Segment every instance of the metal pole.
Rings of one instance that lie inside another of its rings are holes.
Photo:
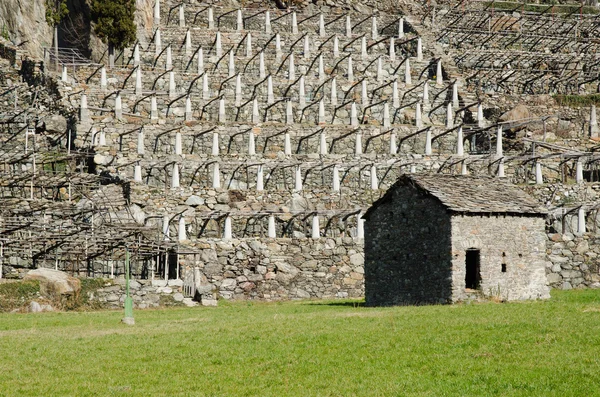
[[[125,275],[126,281],[126,294],[125,303],[125,316],[122,320],[122,322],[128,325],[134,325],[135,321],[133,315],[133,302],[130,296],[130,254],[128,249],[126,247]]]

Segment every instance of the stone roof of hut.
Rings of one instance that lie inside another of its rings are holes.
[[[412,185],[439,200],[448,210],[458,213],[497,213],[537,215],[544,215],[548,212],[540,203],[528,194],[513,184],[497,178],[475,176],[432,174],[403,174],[381,199],[375,202],[365,215],[368,219],[368,214],[382,203],[391,199],[391,193],[400,186]]]

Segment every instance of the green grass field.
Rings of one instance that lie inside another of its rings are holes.
[[[136,326],[120,325],[121,312],[115,311],[0,315],[0,396],[119,396],[123,395],[206,396],[583,396],[600,395],[600,291],[588,291],[554,292],[551,301],[502,304],[493,303],[418,307],[365,308],[352,301],[312,301],[277,303],[226,303],[217,308],[202,308],[136,311]]]

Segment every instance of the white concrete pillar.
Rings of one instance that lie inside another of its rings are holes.
[[[481,103],[480,102],[477,106],[477,124],[480,128],[484,127],[484,120],[483,111],[483,107]]]
[[[218,122],[221,123],[225,123],[226,121],[225,101],[224,99],[220,99],[219,101],[219,105]]]
[[[309,38],[307,34],[304,38],[303,47],[303,53],[304,59],[308,59],[310,56],[310,47]]]
[[[87,96],[86,94],[82,94],[80,100],[80,108],[79,112],[80,120],[81,122],[85,122],[89,121],[89,111],[87,101]]]
[[[213,8],[209,6],[207,19],[208,23],[208,28],[210,29],[214,29],[214,17]]]
[[[224,230],[223,239],[227,240],[231,240],[232,238],[232,221],[230,216],[226,216],[224,224]]]
[[[351,111],[350,124],[355,127],[358,126],[358,120],[356,104],[354,101],[351,106]]]
[[[162,51],[162,45],[161,34],[161,30],[157,28],[154,39],[155,51],[155,56],[158,57]]]
[[[235,73],[235,65],[234,52],[232,49],[229,53],[228,72],[228,77],[232,77]]]
[[[151,108],[150,117],[151,121],[155,121],[159,119],[158,111],[157,106],[157,100],[156,95],[152,95],[151,98]]]
[[[536,184],[543,184],[543,178],[542,171],[542,167],[540,162],[536,162],[535,164],[535,168]]]
[[[385,128],[389,128],[390,126],[390,119],[389,106],[387,102],[384,103],[383,114],[383,127]]]
[[[447,105],[446,125],[446,128],[449,129],[453,128],[454,124],[453,119],[453,113],[452,104],[450,101]]]
[[[280,58],[282,54],[281,45],[281,41],[279,33],[278,32],[275,36],[276,55],[276,56],[278,59]]]
[[[458,83],[455,81],[452,87],[452,101],[454,108],[459,109],[459,104],[458,87]]]
[[[255,97],[253,101],[252,114],[252,123],[256,124],[260,123],[260,119],[258,105],[258,101]]]
[[[306,105],[305,84],[305,80],[304,76],[301,76],[299,80],[299,105],[300,109],[304,109]]]
[[[302,182],[302,178],[300,166],[298,164],[295,169],[294,186],[294,190],[296,191],[300,191],[303,189]]]
[[[175,139],[175,146],[174,144],[175,150],[175,154],[177,155],[181,155],[182,153],[182,137],[180,132],[176,132]]]
[[[213,132],[212,143],[211,155],[214,156],[218,156],[219,154],[219,133],[217,132]]]
[[[502,158],[499,162],[498,167],[498,171],[497,176],[500,178],[504,178],[505,176],[505,170],[504,161]]]
[[[248,32],[246,40],[246,57],[248,57],[248,58],[252,57],[252,37],[250,32]]]
[[[182,2],[179,6],[179,27],[185,27],[185,17],[184,6]]]
[[[346,21],[345,26],[346,37],[350,38],[352,35],[352,29],[351,18],[348,14],[346,17]]]
[[[139,183],[143,182],[142,181],[142,172],[141,167],[138,163],[134,168],[134,182]]]
[[[221,58],[222,54],[222,49],[221,36],[220,31],[217,31],[216,34],[215,53],[215,54],[217,58]]]
[[[338,103],[337,98],[337,88],[336,79],[334,76],[331,81],[331,86],[330,101],[331,105],[335,107]]]
[[[141,66],[138,66],[136,70],[135,92],[135,93],[138,97],[139,96],[143,94],[142,77],[142,75]]]
[[[577,159],[576,164],[576,182],[578,183],[582,183],[584,182],[583,173],[583,165],[581,160],[579,159]]]
[[[276,238],[275,218],[273,215],[270,215],[268,219],[268,238]]]
[[[362,134],[360,130],[356,132],[355,137],[355,155],[357,156],[361,155],[363,151],[362,148]]]
[[[402,39],[403,37],[404,39],[404,18],[400,18],[399,20],[398,27],[398,38]]]
[[[144,130],[140,129],[137,136],[137,154],[140,155],[144,155],[145,153],[145,137]]]
[[[240,105],[241,107],[242,97],[241,76],[242,75],[238,74],[237,74],[236,78],[235,95],[235,106],[239,107]]]
[[[107,79],[106,70],[104,66],[103,65],[101,69],[100,86],[101,90],[106,90],[107,86]]]
[[[61,80],[61,81],[66,82],[67,82],[68,79],[67,68],[68,67],[64,66],[62,67]]]
[[[379,188],[379,183],[377,175],[377,170],[376,165],[373,164],[371,167],[370,173],[370,177],[371,189],[374,190],[378,190]]]
[[[198,51],[197,60],[197,73],[200,74],[204,72],[204,64],[203,49],[201,46]]]
[[[169,71],[169,98],[172,99],[176,97],[177,96],[175,80],[175,74],[172,70],[170,73]]]
[[[432,138],[431,133],[431,129],[427,129],[426,134],[425,153],[425,155],[431,155],[432,153],[432,144],[431,140]]]
[[[339,56],[339,40],[337,36],[335,36],[333,42],[333,54],[334,58],[338,58]]]
[[[293,114],[293,112],[291,100],[287,100],[286,103],[286,124],[290,125],[294,123]]]
[[[368,105],[368,96],[367,85],[367,81],[368,80],[364,79],[361,84],[361,95],[362,103],[363,107]]]
[[[410,173],[416,173],[417,169],[416,168],[416,164],[415,166],[414,164],[410,166]]]
[[[170,44],[167,46],[166,53],[166,70],[170,70],[173,68],[172,61],[172,48]]]
[[[359,213],[357,216],[357,227],[356,238],[359,239],[364,239],[364,224],[365,220],[363,219],[362,218],[362,214]]]
[[[118,119],[122,119],[122,101],[120,93],[117,93],[115,99],[115,110],[114,108],[115,118]]]
[[[463,156],[464,154],[464,147],[463,140],[464,142],[463,131],[462,126],[458,128],[457,139],[457,145],[456,154],[459,156]]]
[[[265,13],[265,33],[271,33],[271,28],[270,13],[271,12],[267,11]]]
[[[423,124],[422,122],[421,105],[422,104],[418,103],[416,104],[415,119],[415,124],[417,128],[422,128]]]
[[[267,104],[273,104],[275,100],[274,97],[273,88],[273,84],[272,77],[270,74],[267,79]]]
[[[260,79],[264,79],[266,76],[265,66],[264,55],[264,51],[261,51],[259,54],[259,77]]]
[[[428,109],[430,105],[429,96],[429,84],[426,80],[424,83],[423,92],[423,105],[425,109]]]
[[[237,23],[236,25],[237,31],[242,31],[244,28],[243,18],[241,9],[238,9],[237,12]]]
[[[393,131],[391,134],[390,132],[390,151],[389,149],[390,154],[394,155],[397,154],[397,148],[396,135]]]
[[[328,151],[326,139],[326,132],[323,130],[320,134],[320,140],[319,151],[320,155],[327,155],[328,153]]]
[[[206,71],[203,75],[203,99],[208,100],[210,97],[209,82],[208,78],[208,74]]]
[[[373,40],[377,40],[378,36],[378,33],[377,20],[376,16],[373,16],[372,19],[372,27],[371,25],[372,38]]]
[[[598,138],[600,130],[598,126],[596,112],[596,106],[592,104],[590,112],[590,137],[594,138]]]
[[[263,191],[264,189],[264,180],[263,165],[258,165],[257,170],[256,189],[258,191]]]
[[[443,87],[443,73],[442,68],[441,59],[437,62],[436,81],[436,85],[438,88]]]
[[[578,226],[577,231],[580,235],[586,233],[585,211],[583,207],[578,208]]]
[[[389,58],[391,62],[395,61],[395,47],[394,38],[392,37],[390,37],[389,52]]]
[[[339,174],[339,170],[337,165],[335,165],[333,166],[332,175],[333,173],[332,180],[332,190],[337,192],[338,191],[340,190],[340,183]]]
[[[496,156],[498,157],[502,157],[503,155],[503,132],[502,125],[498,125],[497,132],[496,152]]]
[[[347,77],[348,81],[352,82],[354,80],[353,69],[352,56],[350,56],[349,55],[348,60]]]
[[[180,216],[179,222],[178,233],[178,241],[183,241],[187,240],[186,226],[185,219],[183,216]]]
[[[172,178],[171,187],[174,188],[180,188],[179,167],[177,163],[174,163],[172,169]]]
[[[399,108],[400,104],[399,98],[398,85],[397,80],[394,80],[392,86],[392,106],[395,108]]]
[[[296,77],[295,68],[294,55],[292,52],[289,56],[288,76],[288,80],[290,81],[294,81]]]
[[[291,26],[292,34],[297,34],[298,32],[297,15],[295,11],[292,12],[291,22]]]
[[[290,155],[292,154],[291,149],[291,143],[289,131],[284,134],[284,154],[286,155]]]
[[[220,167],[218,162],[214,162],[213,166],[212,187],[215,189],[219,189],[221,188],[220,171]]]
[[[419,62],[423,61],[422,41],[422,40],[420,37],[417,40],[417,61]]]
[[[361,57],[363,60],[367,58],[368,54],[367,53],[367,45],[366,38],[364,35],[361,40]]]
[[[106,135],[104,130],[101,130],[99,134],[99,146],[106,146]]]
[[[325,124],[325,113],[324,102],[322,98],[319,102],[318,115],[318,125]]]
[[[136,66],[140,65],[140,47],[139,43],[136,43],[134,47],[133,56],[133,65]]]
[[[320,237],[320,230],[319,217],[318,215],[314,215],[312,219],[312,230],[311,237],[314,239],[319,239]]]
[[[155,0],[154,9],[153,20],[154,26],[159,26],[161,17],[160,14],[160,0]]]
[[[164,240],[169,240],[170,235],[169,222],[169,217],[168,215],[164,215],[163,220],[163,225],[162,223],[163,228],[163,232]]]
[[[462,161],[461,162],[461,175],[468,175],[468,171],[467,164],[465,160],[464,160]]]
[[[319,35],[322,37],[326,36],[325,27],[324,17],[323,14],[320,14],[319,19]]]
[[[406,58],[405,65],[405,83],[406,85],[410,85],[412,84],[411,73],[409,58]]]
[[[256,154],[255,145],[255,138],[254,133],[251,129],[248,134],[248,154],[250,155],[254,155]]]

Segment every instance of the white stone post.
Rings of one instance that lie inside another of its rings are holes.
[[[281,41],[279,33],[278,32],[275,36],[276,54],[277,59],[279,60],[282,54],[281,45]]]
[[[154,40],[155,50],[155,56],[158,57],[162,51],[161,32],[162,31],[158,28],[157,27],[155,34]]]
[[[389,58],[391,62],[395,61],[395,47],[394,38],[392,37],[390,37],[389,52]]]
[[[133,65],[136,66],[140,65],[140,47],[139,43],[136,43],[134,47],[133,60]]]
[[[151,121],[155,121],[159,119],[157,104],[157,100],[156,95],[152,95],[151,98],[151,110],[150,115]]]
[[[259,112],[258,107],[258,101],[255,97],[253,101],[252,114],[252,123],[257,124],[260,122]]]
[[[254,155],[256,154],[255,147],[255,138],[254,133],[251,129],[248,134],[248,154],[250,155]]]
[[[346,32],[346,37],[350,38],[351,36],[352,38],[352,28],[351,19],[349,15],[347,15],[346,18],[345,30]]]
[[[104,130],[101,130],[99,134],[99,146],[106,146],[106,135]]]
[[[392,84],[392,105],[394,108],[398,108],[400,105],[399,99],[398,84],[397,80],[394,80]]]
[[[163,225],[162,223],[163,228],[163,232],[164,240],[169,240],[170,235],[169,222],[169,217],[168,215],[164,215],[163,220]]]
[[[502,158],[499,162],[498,167],[498,171],[497,176],[500,178],[504,178],[505,176],[505,170],[504,161]]]
[[[221,58],[222,54],[222,49],[221,36],[220,31],[217,31],[216,34],[215,53],[217,58]]]
[[[484,126],[483,107],[481,103],[480,102],[477,106],[477,124],[479,128],[485,127]]]
[[[461,175],[468,175],[468,171],[467,164],[465,160],[464,160],[462,161],[461,162]]]
[[[302,75],[299,80],[299,105],[300,109],[304,109],[306,105],[305,84],[305,80],[303,75]]]
[[[340,57],[339,56],[339,40],[337,36],[334,37],[333,46],[333,54],[334,58]]]
[[[177,155],[181,155],[182,153],[182,137],[180,132],[177,132],[175,136],[175,154]]]
[[[248,32],[246,42],[246,57],[250,58],[252,55],[252,37],[250,32]]]
[[[449,129],[453,128],[454,124],[453,119],[453,113],[452,104],[450,101],[447,105],[446,125],[446,128]]]
[[[383,114],[383,127],[385,128],[389,128],[390,126],[390,119],[389,106],[387,102],[384,103]]]
[[[375,15],[372,18],[372,24],[371,28],[372,34],[372,38],[373,40],[377,40],[378,36],[377,20]]]
[[[179,167],[177,163],[175,163],[173,164],[172,173],[172,178],[171,187],[174,188],[178,188],[180,187],[179,172]]]
[[[321,99],[319,102],[318,115],[318,120],[317,120],[319,125],[324,124],[325,124],[325,113],[324,102],[322,98]]]
[[[154,12],[153,19],[154,26],[159,26],[161,17],[160,16],[160,0],[155,0],[154,8]]]
[[[242,94],[241,79],[241,75],[237,74],[236,78],[235,95],[235,106],[240,106],[242,101]]]
[[[237,31],[241,31],[244,29],[243,22],[242,10],[238,8],[237,13],[237,27],[236,25]]]
[[[432,140],[431,133],[431,129],[427,129],[426,134],[425,154],[426,155],[431,155],[432,153],[432,147],[431,138]]]
[[[332,174],[333,172],[332,181],[332,190],[338,192],[340,189],[339,171],[337,165],[334,165],[333,167]]]
[[[398,38],[402,39],[403,37],[404,39],[404,18],[400,18],[399,20],[398,27]]]
[[[325,77],[324,66],[324,62],[322,54],[319,55],[318,66],[318,76],[319,80],[323,80]]]
[[[311,237],[314,239],[319,239],[320,237],[320,232],[319,217],[318,215],[314,215],[312,219],[312,230]]]
[[[583,173],[583,166],[582,162],[579,157],[576,162],[576,182],[578,183],[582,183],[584,182]]]
[[[208,10],[208,17],[207,15],[208,27],[210,29],[214,29],[214,20],[213,9],[211,6]]]
[[[535,168],[536,184],[543,184],[543,179],[541,163],[540,162],[536,162],[535,164]]]
[[[442,68],[441,59],[437,62],[436,81],[436,86],[439,88],[443,87],[443,73]]]
[[[224,231],[223,238],[226,240],[231,240],[232,238],[232,222],[230,216],[226,216],[224,224]]]
[[[292,13],[291,24],[291,26],[292,34],[296,34],[298,33],[297,16],[296,12],[294,10]]]
[[[115,99],[115,108],[114,110],[115,114],[115,118],[120,120],[121,118],[122,120],[122,102],[120,93],[117,93]]]
[[[228,77],[232,77],[235,73],[235,65],[234,52],[232,49],[229,53],[228,72]]]
[[[463,142],[464,138],[463,135],[463,131],[462,126],[458,128],[457,139],[457,145],[456,154],[459,156],[463,156],[464,154],[464,146]]]
[[[389,149],[390,154],[394,155],[397,154],[397,147],[396,136],[395,132],[392,132],[390,135],[390,151]]]
[[[208,100],[210,97],[209,83],[208,78],[208,74],[205,72],[203,75],[203,99]]]
[[[364,35],[361,40],[361,57],[363,60],[367,58],[367,45],[366,38]]]
[[[371,189],[374,190],[378,190],[379,188],[379,183],[377,175],[377,169],[375,164],[374,164],[371,166],[370,175]]]
[[[211,155],[214,156],[218,156],[219,154],[219,133],[217,132],[213,132],[212,143]]]
[[[600,130],[598,126],[596,114],[596,106],[592,104],[590,112],[590,137],[593,138],[598,138]]]
[[[284,154],[287,155],[291,155],[291,143],[289,131],[284,134]]]
[[[365,79],[364,78],[361,84],[361,95],[362,103],[363,107],[368,105],[368,97],[367,84],[367,80]]]
[[[224,99],[220,99],[219,101],[219,105],[218,122],[221,123],[225,123],[226,121],[225,101]]]
[[[294,190],[297,191],[302,191],[303,186],[302,185],[302,178],[300,166],[299,165],[295,167]]]
[[[292,52],[289,56],[288,78],[289,81],[294,81],[296,77],[295,68],[294,58],[294,54]]]
[[[259,54],[259,77],[260,79],[264,79],[266,76],[265,66],[264,55],[264,51],[261,51]]]
[[[293,114],[293,112],[291,100],[287,100],[286,103],[286,124],[290,125],[294,123]],[[289,135],[288,133],[288,137],[289,139]]]
[[[459,109],[459,104],[458,87],[458,83],[455,81],[452,87],[452,100],[453,106],[457,109]]]
[[[323,130],[320,134],[320,143],[319,148],[320,146],[320,152],[319,150],[320,155],[327,155],[328,153],[327,145],[326,140],[326,132]]]
[[[87,96],[85,93],[81,95],[80,102],[80,109],[79,113],[80,119],[81,122],[85,122],[89,121],[89,111],[87,101]]]
[[[186,226],[185,219],[183,216],[180,216],[179,222],[178,233],[178,241],[183,241],[187,240]]]
[[[416,104],[415,119],[415,124],[417,128],[422,128],[423,124],[422,121],[421,108],[421,104],[419,103]]]
[[[380,82],[383,80],[383,73],[382,60],[381,55],[377,60],[377,68],[376,79],[379,83]]]
[[[268,219],[268,237],[271,238],[276,238],[275,218],[273,215],[270,215]]]
[[[183,3],[179,5],[179,27],[185,27],[185,18],[184,7]]]
[[[337,91],[336,78],[334,77],[331,82],[331,86],[330,101],[331,105],[335,107],[338,103],[337,98]]]
[[[267,104],[273,104],[275,100],[274,98],[273,85],[272,77],[270,74],[267,79]]]
[[[364,239],[364,219],[362,219],[362,214],[359,213],[357,216],[357,227],[356,238],[359,239]]]
[[[220,170],[219,163],[215,162],[213,166],[213,170],[212,187],[215,189],[220,189],[221,187],[220,174]]]
[[[303,53],[304,59],[309,59],[310,55],[310,47],[309,38],[307,34],[304,38],[303,47]]]
[[[175,74],[172,70],[170,73],[169,71],[169,98],[172,99],[176,97],[177,96],[175,80]]]
[[[417,40],[417,61],[420,62],[423,60],[422,41],[423,40],[419,37]]]
[[[351,126],[355,127],[358,126],[358,121],[356,103],[354,102],[352,102],[351,109],[351,113],[350,122]]]
[[[134,168],[134,182],[139,183],[143,182],[142,181],[142,172],[141,167],[138,163]]]
[[[583,207],[578,208],[578,226],[577,231],[580,235],[586,233],[586,228],[585,211]]]
[[[414,164],[410,166],[410,173],[416,173],[417,169],[416,171],[416,164],[415,166]]]
[[[197,60],[197,73],[200,74],[204,72],[204,64],[203,49],[201,46],[198,51]]]
[[[270,34],[271,32],[270,11],[266,11],[265,14],[265,33]]]
[[[107,86],[107,79],[106,70],[104,66],[103,65],[101,69],[100,86],[101,90],[106,90]]]
[[[141,66],[138,66],[136,70],[136,75],[135,90],[135,94],[138,96],[142,95],[143,93],[142,79],[142,75]]]
[[[423,92],[423,105],[425,109],[428,109],[430,107],[429,94],[429,84],[426,80],[424,83]]]
[[[348,81],[352,82],[354,79],[353,71],[352,56],[349,56],[348,58],[347,77]]]
[[[496,152],[496,156],[498,157],[502,157],[503,155],[503,132],[502,125],[498,125],[497,133]]]
[[[68,67],[64,66],[62,67],[61,80],[61,81],[66,82],[67,82],[68,79],[67,68]]]
[[[319,35],[322,37],[326,36],[325,27],[324,18],[323,14],[320,14],[319,19]]]
[[[140,129],[137,136],[137,154],[142,155],[146,154],[145,153],[145,137],[144,130]]]
[[[362,153],[362,134],[360,130],[356,132],[355,137],[355,154],[356,156],[360,156]]]

